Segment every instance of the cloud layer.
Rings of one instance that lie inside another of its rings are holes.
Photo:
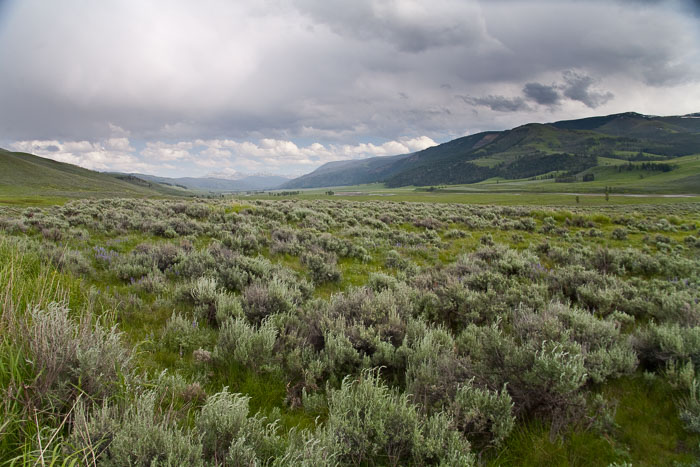
[[[247,173],[284,174],[292,176],[302,175],[327,162],[415,152],[437,144],[430,138],[424,136],[386,142],[380,145],[370,144],[325,144],[315,143],[301,147],[291,141],[265,138],[258,143],[243,142],[227,139],[184,141],[173,143],[158,141],[147,142],[144,148],[139,151],[132,146],[128,138],[112,138],[98,142],[45,140],[17,141],[10,144],[9,148],[15,151],[26,152],[96,170],[107,171],[142,172],[175,176],[208,175],[228,176]]]
[[[700,111],[700,25],[696,1],[651,1],[499,0],[488,2],[465,0],[360,0],[353,2],[318,0],[165,1],[43,2],[36,0],[9,0],[0,4],[0,103],[0,146],[29,149],[98,169],[128,169],[187,174],[212,172],[222,162],[221,170],[294,172],[309,171],[327,160],[413,151],[410,141],[442,141],[477,131],[506,128],[533,121],[549,121],[632,110],[652,114],[679,114]],[[117,140],[127,141],[127,146],[113,147]]]

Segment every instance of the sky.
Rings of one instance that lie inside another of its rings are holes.
[[[0,147],[28,152],[97,170],[147,173],[165,176],[238,176],[257,173],[299,176],[331,161],[408,153],[479,131],[508,129],[529,122],[545,122],[630,111],[656,115],[678,115],[700,112],[700,2],[696,0],[489,0],[345,0],[163,0],[63,0],[59,3],[34,0],[0,0]]]

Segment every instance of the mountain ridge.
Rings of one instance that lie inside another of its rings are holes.
[[[700,120],[693,115],[661,117],[630,112],[546,123],[528,123],[508,130],[483,132],[459,138],[413,153],[395,156],[383,156],[358,160],[338,161],[325,164],[312,172],[285,183],[281,188],[287,189],[353,185],[368,183],[383,183],[389,187],[474,183],[493,177],[517,179],[559,172],[575,175],[596,166],[598,157],[629,159],[642,155],[643,160],[665,160],[700,152]]]

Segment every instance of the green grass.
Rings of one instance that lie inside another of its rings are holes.
[[[336,191],[331,197],[320,190],[312,190],[304,191],[290,198],[310,200],[321,199],[342,199],[350,201],[380,201],[403,202],[447,203],[512,206],[562,206],[595,207],[619,205],[678,204],[700,202],[700,195],[684,197],[645,196],[641,197],[620,196],[612,193],[607,201],[603,193],[595,194],[581,194],[577,203],[576,195],[559,193],[515,192],[479,191],[475,188],[469,188],[469,191],[461,192],[465,186],[452,186],[442,190],[433,192],[415,191],[415,187],[395,189],[372,190],[365,186],[344,187],[346,192],[358,191],[363,194],[351,195],[345,195],[340,191]],[[269,195],[237,195],[235,199],[243,200],[250,199],[271,199]]]
[[[58,271],[22,240],[0,236],[0,431],[0,464],[10,463],[14,460],[15,464],[29,465],[39,461],[35,444],[38,432],[44,434],[54,432],[59,422],[47,415],[40,413],[28,403],[32,398],[33,385],[36,375],[31,363],[24,356],[24,350],[8,335],[18,330],[17,326],[28,306],[45,306],[51,302],[67,302],[74,312],[90,306],[91,302],[83,281]],[[59,451],[52,448],[42,455],[49,464],[52,458],[61,462],[60,443],[54,445]]]
[[[635,170],[629,171],[623,170],[619,172],[616,167],[620,165],[627,165],[627,161],[605,158],[599,158],[599,165],[584,172],[594,174],[595,180],[591,182],[555,183],[553,179],[541,180],[532,179],[512,180],[491,180],[469,185],[457,185],[449,187],[448,190],[455,190],[508,191],[564,193],[570,192],[577,193],[603,193],[606,187],[611,187],[614,193],[661,194],[673,194],[700,193],[700,155],[696,154],[672,159],[664,162],[676,167],[669,172]],[[637,167],[641,162],[633,162]]]
[[[500,450],[492,454],[486,465],[497,466],[505,465],[520,466],[586,466],[607,465],[613,462],[628,462],[636,466],[688,465],[696,461],[700,452],[700,434],[691,434],[684,430],[674,402],[679,396],[660,376],[649,380],[639,374],[607,383],[600,391],[607,399],[618,401],[615,419],[616,426],[611,433],[598,433],[578,427],[554,438],[550,437],[550,426],[544,422],[535,420],[519,424]]]
[[[629,451],[633,465],[646,466],[671,465],[675,463],[691,463],[699,458],[700,435],[686,432],[678,416],[678,411],[675,401],[682,396],[671,388],[668,383],[658,376],[648,381],[642,376],[621,379],[610,383],[602,390],[605,397],[619,401],[616,422],[619,426],[615,436]]]
[[[13,398],[4,397],[0,399],[0,412],[3,416],[0,420],[0,463],[9,460],[6,456],[14,451],[25,442],[25,416],[22,401],[25,396],[24,384],[32,379],[32,375],[29,364],[23,356],[21,349],[4,339],[0,339],[0,388],[12,388],[15,394]],[[0,332],[4,330],[0,326]]]
[[[219,391],[224,387],[228,387],[231,392],[236,392],[250,396],[249,406],[251,415],[260,412],[267,415],[277,412],[280,416],[281,425],[286,431],[293,427],[301,428],[315,428],[315,418],[301,409],[291,409],[285,405],[286,387],[281,375],[273,373],[257,373],[233,362],[227,365],[221,364],[216,366],[213,377],[207,387],[210,393]]]
[[[626,457],[615,449],[614,445],[608,440],[592,432],[581,430],[570,431],[551,439],[549,425],[540,421],[533,421],[518,425],[507,441],[503,449],[486,463],[490,466],[533,466],[604,466],[614,462],[624,461]]]
[[[46,260],[35,251],[28,249],[25,242],[12,238],[0,237],[0,283],[5,287],[0,293],[4,299],[3,312],[8,313],[15,311],[21,314],[29,305],[38,306],[43,306],[52,301],[67,301],[74,310],[86,305],[89,299],[82,280],[61,272],[46,264]]]

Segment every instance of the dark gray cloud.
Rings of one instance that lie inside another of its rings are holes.
[[[532,101],[539,105],[546,106],[552,109],[556,108],[566,99],[580,102],[590,108],[596,108],[606,103],[614,98],[614,93],[607,91],[601,91],[596,88],[596,80],[587,74],[572,70],[565,70],[562,75],[563,82],[546,85],[536,82],[526,83],[522,89],[523,97],[508,97],[497,95],[490,95],[483,97],[461,97],[466,103],[476,106],[484,106],[499,112],[513,112],[530,110],[526,100]]]
[[[498,95],[489,95],[482,97],[474,97],[460,96],[465,102],[471,105],[487,107],[497,112],[513,112],[529,110],[529,107],[523,98],[519,97],[511,98]]]
[[[478,2],[471,0],[434,0],[429,3],[425,2],[386,0],[355,0],[351,2],[320,0],[295,0],[294,4],[315,21],[326,25],[338,34],[361,40],[378,40],[387,42],[401,52],[418,53],[434,48],[449,46],[481,45],[483,41],[488,41],[488,35],[481,16]]]
[[[567,70],[562,73],[563,82],[550,85],[546,85],[539,83],[526,83],[523,89],[523,93],[526,98],[541,105],[553,107],[559,105],[565,97],[566,98],[580,102],[590,108],[596,108],[608,102],[614,98],[614,94],[609,91],[601,91],[596,88],[596,79],[584,73],[572,70]]]
[[[233,139],[257,144],[264,139],[296,142],[298,147],[375,144],[427,136],[438,142],[474,131],[507,128],[528,122],[561,119],[631,110],[660,114],[696,113],[693,103],[700,102],[700,34],[696,1],[513,0],[486,1],[458,0],[360,0],[353,2],[310,0],[227,1],[205,0],[196,4],[186,0],[142,2],[64,0],[60,3],[35,0],[0,0],[0,103],[0,146],[39,139],[43,151],[66,154],[67,141],[101,142],[114,138],[128,138],[132,145]]]
[[[563,92],[565,96],[573,100],[579,101],[591,108],[596,108],[606,103],[614,97],[613,93],[606,91],[597,91],[593,89],[595,81],[592,77],[575,71],[567,70],[563,76],[566,83],[563,88]]]
[[[559,104],[561,97],[557,85],[545,85],[534,82],[532,83],[526,83],[522,90],[525,97],[541,105],[552,106]]]

